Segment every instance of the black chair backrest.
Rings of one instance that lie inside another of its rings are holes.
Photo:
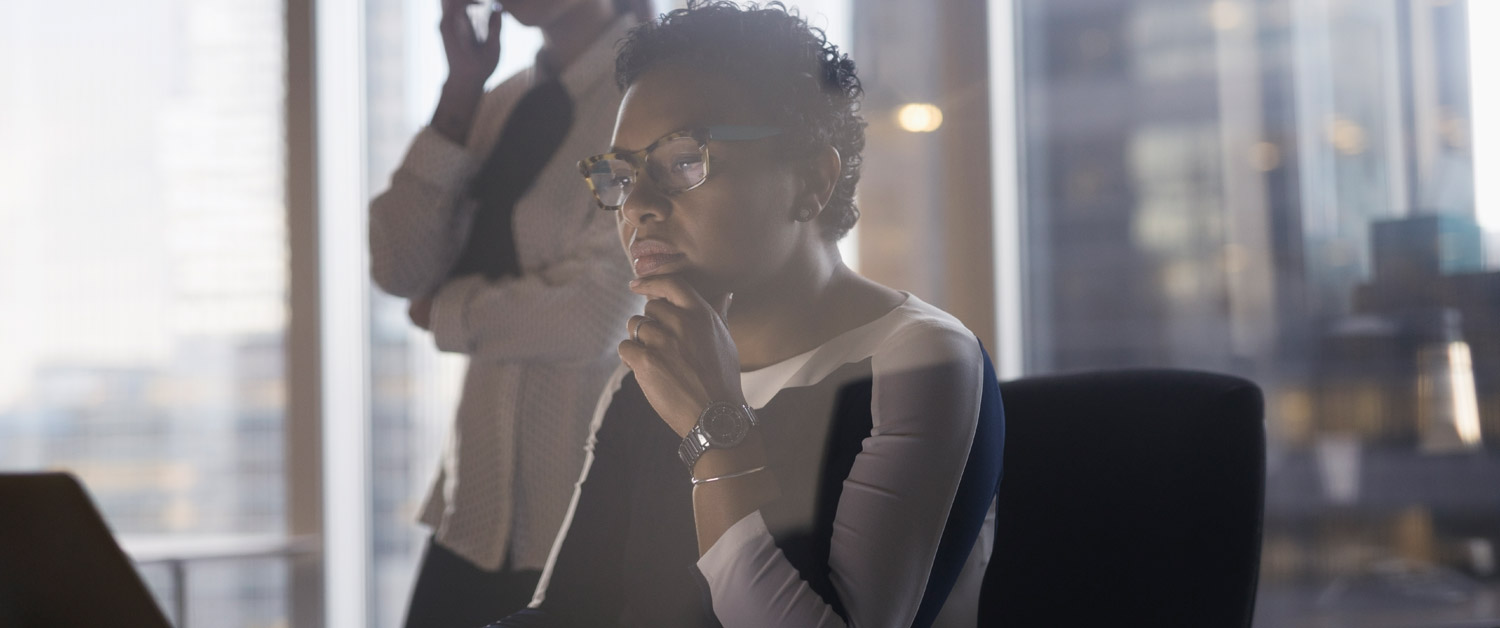
[[[1262,393],[1253,382],[1225,375],[1179,370],[1128,370],[1026,378],[1001,384],[1008,425],[994,548],[981,593],[980,626],[1062,626],[1243,627],[1251,624],[1258,575],[1264,495],[1265,440]]]

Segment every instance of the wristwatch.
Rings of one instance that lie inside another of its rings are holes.
[[[731,449],[742,443],[752,427],[758,425],[756,416],[748,405],[728,402],[716,402],[710,404],[700,415],[697,423],[682,440],[678,452],[681,459],[691,472],[699,458],[709,449]]]

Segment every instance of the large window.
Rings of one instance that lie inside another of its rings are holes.
[[[130,541],[280,534],[285,528],[283,445],[287,253],[284,196],[284,45],[282,0],[149,0],[66,10],[47,3],[7,2],[0,6],[0,215],[0,470],[66,469],[82,478],[116,532]],[[276,558],[189,566],[187,613],[224,626],[271,626],[285,620],[286,566]],[[177,608],[163,567],[142,569],[165,607]]]
[[[954,312],[986,341],[1007,376],[1100,368],[1175,366],[1243,374],[1264,387],[1271,444],[1258,626],[1472,623],[1500,620],[1500,220],[1500,81],[1484,72],[1500,17],[1492,0],[1011,0],[967,2],[804,0],[795,5],[859,61],[869,125],[859,233],[844,243],[846,258],[868,275]],[[432,111],[445,73],[436,0],[145,0],[59,14],[43,2],[0,3],[0,311],[0,470],[67,469],[78,474],[127,543],[283,536],[332,528],[308,573],[328,575],[324,592],[278,557],[187,564],[185,600],[173,599],[172,572],[152,563],[141,568],[162,603],[212,626],[275,626],[319,616],[294,610],[299,593],[325,601],[335,624],[399,626],[425,532],[414,519],[452,425],[465,359],[435,352],[430,336],[407,321],[406,304],[369,286],[362,215]],[[506,18],[499,80],[530,63],[542,36]],[[314,464],[291,452],[326,425]],[[299,87],[315,50],[319,69],[316,101]],[[286,32],[317,10],[316,33]],[[288,360],[318,377],[288,378]],[[322,217],[317,241],[287,222],[308,227]],[[289,496],[290,474],[313,489]],[[307,310],[289,318],[289,293]]]
[[[1500,458],[1500,274],[1484,264],[1484,241],[1494,240],[1493,207],[1476,205],[1473,118],[1470,91],[1495,88],[1469,50],[1470,18],[1483,19],[1489,0],[1221,0],[1015,1],[1021,174],[1020,204],[1024,364],[1029,373],[1163,364],[1236,373],[1257,381],[1266,390],[1270,459],[1258,626],[1420,625],[1499,618]]]

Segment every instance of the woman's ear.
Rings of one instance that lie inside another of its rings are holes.
[[[829,202],[839,179],[842,168],[842,159],[836,148],[831,145],[824,145],[806,158],[801,169],[801,188],[797,196],[794,211],[794,218],[801,222],[809,222],[815,219]]]

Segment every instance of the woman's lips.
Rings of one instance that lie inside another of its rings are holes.
[[[631,256],[633,271],[637,277],[643,277],[656,273],[665,266],[686,257],[669,243],[649,236],[637,237],[641,235],[638,230],[633,236],[629,248]]]
[[[633,259],[633,268],[634,272],[637,277],[644,277],[653,273],[663,267],[684,257],[682,253],[653,253],[639,256]]]

